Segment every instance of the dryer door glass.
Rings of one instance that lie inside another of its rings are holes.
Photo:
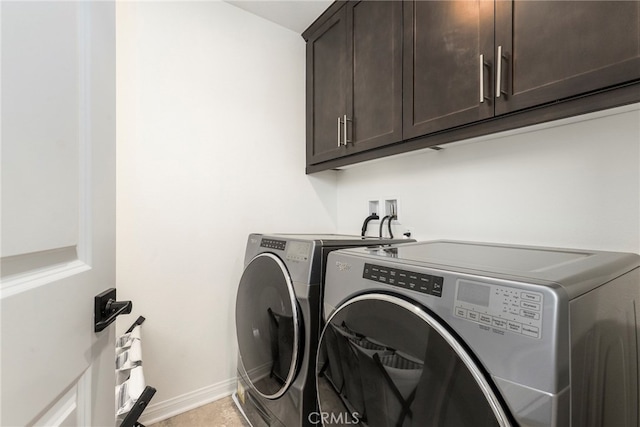
[[[448,330],[422,307],[393,296],[378,294],[368,294],[350,300],[336,310],[325,327],[321,337],[316,370],[320,410],[317,421],[327,425],[359,425],[373,427],[405,426],[460,427],[506,426],[510,425],[500,400],[472,357]]]
[[[236,299],[236,330],[241,364],[248,379],[258,393],[267,398],[276,399],[284,393],[294,379],[300,350],[301,327],[297,304],[291,280],[285,265],[276,255],[264,253],[255,257],[246,267],[241,278]]]

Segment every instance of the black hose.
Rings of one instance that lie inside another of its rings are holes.
[[[379,216],[375,213],[373,213],[366,218],[365,219],[362,226],[361,236],[364,237],[366,234],[367,229],[370,221],[379,219]]]
[[[383,239],[383,228],[385,220],[387,220],[392,216],[388,215],[384,217],[383,218],[380,223],[379,232],[379,238]]]
[[[394,236],[392,232],[391,224],[392,220],[396,219],[398,217],[394,214],[390,216],[388,220],[388,226],[389,238],[393,240]]]

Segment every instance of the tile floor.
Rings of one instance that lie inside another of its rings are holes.
[[[176,416],[148,426],[149,427],[248,427],[248,425],[236,407],[231,397],[229,396],[206,405]]]

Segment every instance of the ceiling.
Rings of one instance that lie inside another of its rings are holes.
[[[300,34],[334,1],[332,0],[226,0],[226,2],[270,21]]]

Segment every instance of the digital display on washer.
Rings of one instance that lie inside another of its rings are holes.
[[[458,287],[457,300],[462,301],[481,306],[488,307],[490,299],[491,290],[490,286],[486,286],[475,283],[467,282],[461,282]]]
[[[425,274],[394,268],[366,263],[363,272],[363,278],[391,285],[402,288],[408,289],[438,297],[442,297],[443,283],[443,277]]]
[[[260,245],[261,247],[279,250],[285,250],[286,245],[286,241],[271,239],[263,238]]]

